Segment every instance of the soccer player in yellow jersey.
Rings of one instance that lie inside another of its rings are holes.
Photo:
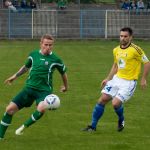
[[[150,63],[143,50],[139,47],[131,42],[133,33],[132,29],[128,27],[127,27],[120,29],[120,45],[115,48],[114,48],[113,52],[114,58],[114,62],[112,66],[111,70],[107,77],[102,81],[101,86],[103,87],[102,92],[102,94],[97,103],[93,111],[92,119],[92,123],[85,128],[84,131],[96,131],[96,127],[99,120],[102,116],[104,111],[105,105],[111,100],[112,100],[112,104],[115,111],[118,116],[118,126],[117,130],[121,132],[124,128],[124,121],[123,106],[122,104],[131,98],[135,90],[137,82],[138,77],[141,70],[141,65],[143,62],[144,66],[142,77],[141,80],[141,86],[143,89],[146,87],[147,83],[146,79],[148,75],[150,68]]]

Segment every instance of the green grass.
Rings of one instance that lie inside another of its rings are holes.
[[[13,119],[12,124],[8,129],[4,141],[0,141],[0,149],[5,150],[61,150],[148,150],[150,145],[150,122],[149,120],[150,116],[149,112],[150,98],[149,93],[150,89],[149,85],[145,91],[141,91],[140,87],[138,86],[134,95],[130,101],[125,104],[125,110],[126,126],[124,131],[120,133],[116,132],[117,121],[117,117],[112,108],[111,103],[107,105],[104,116],[99,123],[97,128],[97,132],[93,133],[85,133],[80,130],[90,123],[92,110],[95,105],[97,100],[100,95],[100,84],[107,74],[113,61],[112,52],[113,47],[117,46],[118,41],[112,41],[98,40],[96,41],[56,41],[54,48],[55,52],[62,57],[68,69],[69,86],[70,88],[68,92],[63,94],[58,91],[61,84],[60,75],[56,72],[54,75],[54,92],[61,98],[61,107],[55,111],[49,111],[35,124],[26,130],[22,136],[16,136],[14,133],[17,128],[28,118],[35,109],[35,104],[30,108],[22,110],[15,115]],[[18,70],[23,65],[26,58],[31,50],[39,47],[39,41],[1,41],[0,44],[0,88],[1,86],[0,95],[0,118],[2,117],[6,106],[14,95],[22,88],[27,75],[24,75],[15,81],[13,85],[9,86],[3,84],[3,81]],[[135,43],[141,46],[145,51],[150,58],[149,41],[135,41]]]

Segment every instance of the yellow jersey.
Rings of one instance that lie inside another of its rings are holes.
[[[145,63],[149,62],[149,61],[144,52],[140,47],[132,43],[128,46],[128,47],[124,49],[120,47],[120,45],[115,48],[114,48],[113,52],[114,58],[114,62],[117,63],[118,69],[117,73],[116,75],[120,78],[122,78],[128,80],[137,80],[141,70],[141,63],[145,64]]]

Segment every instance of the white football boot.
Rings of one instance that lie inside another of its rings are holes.
[[[16,135],[22,135],[25,128],[25,126],[23,125],[19,127],[15,132]]]

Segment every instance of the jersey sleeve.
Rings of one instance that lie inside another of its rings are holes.
[[[144,65],[146,63],[149,62],[149,60],[145,54],[145,53],[140,47],[136,47],[135,51],[136,55],[136,59],[140,60]]]
[[[141,59],[144,64],[148,62],[149,62],[149,60],[145,54],[144,51]]]
[[[56,65],[57,70],[61,73],[60,74],[64,75],[63,74],[67,71],[67,69],[62,60],[60,58],[58,61],[58,65]]]
[[[26,61],[25,64],[26,67],[29,68],[32,66],[32,58],[33,57],[29,56]]]

